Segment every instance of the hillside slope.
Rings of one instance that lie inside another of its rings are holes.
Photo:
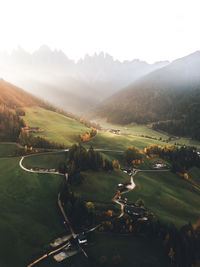
[[[7,82],[2,79],[0,79],[0,105],[4,105],[11,108],[21,107],[28,106],[35,106],[33,105],[41,106],[45,107],[45,103],[34,96],[13,85]]]
[[[171,120],[178,120],[187,125],[183,135],[191,135],[191,132],[186,130],[198,123],[197,127],[195,127],[195,132],[200,126],[200,114],[199,110],[200,102],[200,52],[196,52],[188,56],[177,60],[176,60],[167,66],[152,73],[139,80],[127,88],[120,91],[109,98],[98,107],[96,111],[96,115],[107,118],[109,121],[117,123],[126,124],[133,122],[142,123]],[[197,133],[194,138],[200,138],[199,133]]]

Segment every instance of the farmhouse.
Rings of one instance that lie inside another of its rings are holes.
[[[42,130],[38,127],[31,127],[25,126],[27,127],[23,127],[22,130],[25,131],[31,132],[34,133],[42,132]]]
[[[154,169],[158,169],[161,168],[166,167],[166,163],[165,165],[162,161],[157,161],[157,162],[152,165],[152,166]]]
[[[120,130],[110,129],[109,128],[109,132],[114,133],[112,134],[120,135],[121,133],[121,131]]]

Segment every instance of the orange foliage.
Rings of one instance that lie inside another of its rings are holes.
[[[113,211],[112,210],[108,210],[107,213],[111,218],[113,215]]]

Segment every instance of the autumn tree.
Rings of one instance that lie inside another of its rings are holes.
[[[125,162],[128,166],[131,166],[132,165],[132,161],[135,160],[141,160],[142,158],[142,154],[139,149],[133,146],[132,146],[128,148],[127,148],[124,153],[123,157]]]
[[[116,160],[114,160],[112,164],[114,169],[120,169],[120,165],[118,161]]]

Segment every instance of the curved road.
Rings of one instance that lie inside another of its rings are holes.
[[[31,169],[27,169],[27,168],[23,166],[23,161],[26,156],[22,156],[21,160],[19,161],[19,165],[24,171],[32,173],[48,174],[49,174],[64,175],[58,172],[43,171],[36,171]]]
[[[126,186],[127,190],[123,192],[119,193],[121,194],[116,194],[112,200],[114,202],[120,205],[121,207],[121,214],[117,217],[119,218],[123,217],[124,213],[124,205],[125,207],[124,203],[120,202],[118,199],[119,196],[123,194],[127,193],[132,190],[136,187],[136,183],[135,185],[133,178],[133,174],[130,179],[130,184]],[[136,171],[135,170],[134,175],[138,172]]]
[[[120,195],[125,194],[132,190],[136,187],[136,183],[135,185],[133,178],[136,174],[138,172],[166,172],[171,170],[146,170],[134,169],[130,179],[130,184],[126,186],[126,188],[127,190],[120,193],[121,194],[115,193],[117,194],[113,197],[112,201],[120,205],[121,207],[121,214],[117,217],[119,218],[123,217],[124,213],[124,206],[126,205],[118,200]]]
[[[60,172],[40,171],[35,171],[31,169],[29,169],[23,166],[23,161],[25,157],[28,157],[38,155],[42,155],[53,153],[58,153],[65,152],[69,151],[69,149],[65,149],[63,150],[39,153],[25,156],[24,156],[20,159],[19,164],[20,168],[27,172],[34,173],[63,175],[64,174],[58,173]],[[121,203],[118,199],[119,195],[121,195],[127,193],[135,188],[136,186],[133,179],[137,172],[142,171],[142,170],[138,170],[134,169],[133,173],[130,179],[130,184],[126,186],[127,190],[125,191],[115,195],[112,200],[121,206],[121,214],[117,217],[120,218],[124,215],[124,203]],[[72,234],[73,238],[76,238],[77,235],[75,233],[71,225],[63,208],[60,199],[60,194],[58,194],[58,205],[65,220],[65,222],[68,226]],[[68,243],[61,248],[44,255],[40,258],[29,265],[26,267],[30,267],[36,264],[40,261],[48,257],[53,254],[54,254],[68,245]],[[107,152],[114,152],[123,153],[123,151],[113,150],[99,149],[95,149],[96,151]],[[85,251],[79,246],[85,256],[88,257]],[[97,229],[100,225],[99,225],[88,231],[91,231]],[[143,170],[145,171],[155,171],[153,170]],[[164,171],[170,171],[168,170],[161,170]]]

